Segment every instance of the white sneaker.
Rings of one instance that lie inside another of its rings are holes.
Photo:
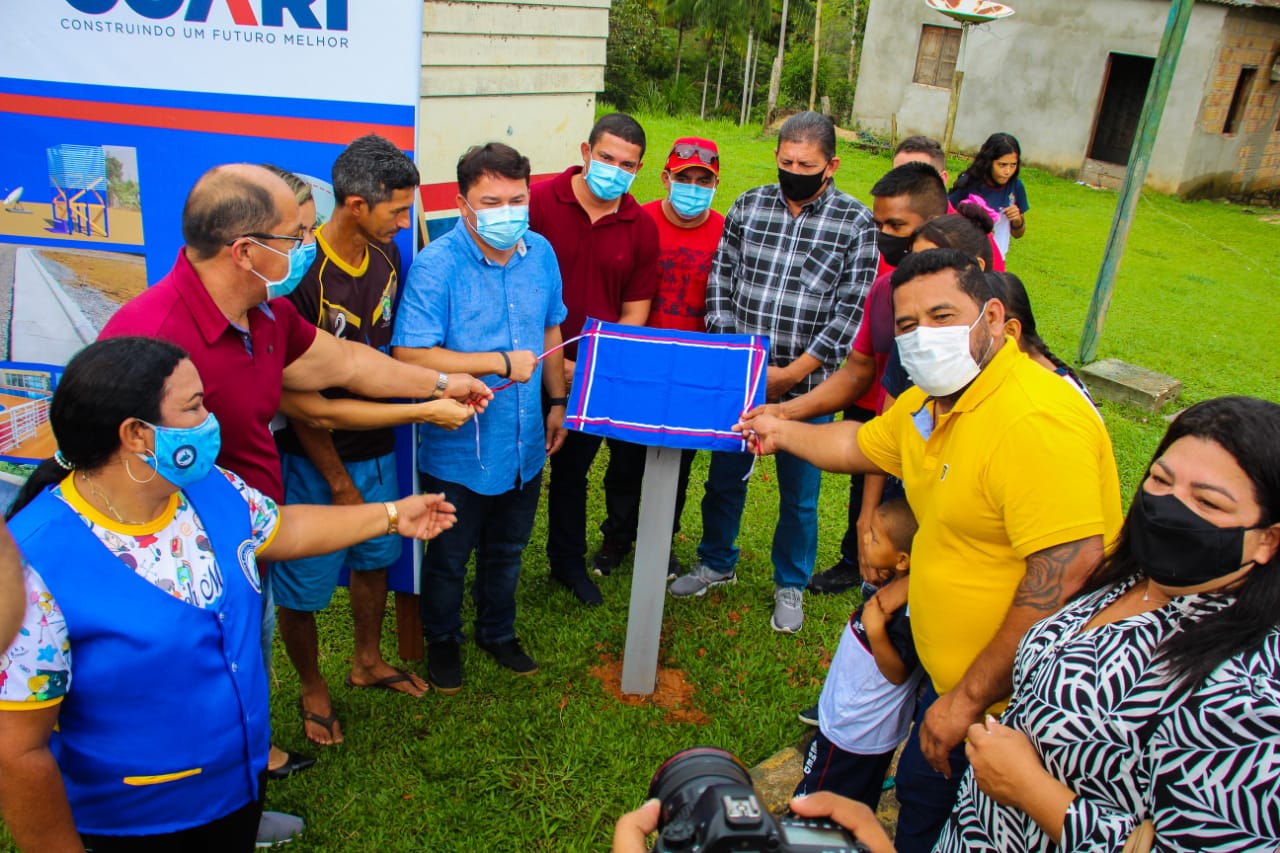
[[[731,584],[736,582],[736,573],[732,571],[721,573],[713,570],[700,562],[695,562],[691,569],[688,573],[677,578],[669,585],[668,591],[674,597],[703,596],[709,588],[725,584]]]
[[[774,593],[775,605],[771,619],[771,626],[775,631],[787,633],[796,633],[801,629],[804,620],[803,607],[803,589],[799,588],[777,587]]]
[[[274,811],[264,811],[260,819],[255,846],[259,848],[268,848],[289,842],[302,833],[304,826],[304,821],[298,817]]]

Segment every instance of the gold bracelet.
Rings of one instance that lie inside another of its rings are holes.
[[[399,513],[395,503],[389,501],[384,503],[384,507],[387,513],[387,526],[386,535],[393,535],[398,533]]]

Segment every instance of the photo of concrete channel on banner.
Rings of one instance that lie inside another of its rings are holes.
[[[350,0],[15,0],[0,4],[0,30],[12,35],[0,55],[0,131],[5,154],[0,163],[0,310],[12,319],[0,329],[0,477],[10,487],[53,450],[47,404],[68,359],[96,337],[116,309],[168,273],[183,243],[181,224],[185,198],[200,176],[213,166],[228,163],[274,164],[311,183],[321,221],[332,211],[331,163],[351,140],[368,133],[381,134],[412,157],[417,137],[423,4],[372,3]],[[405,427],[397,436],[400,482],[407,487],[415,478],[411,432]],[[414,548],[408,548],[388,579],[397,591],[415,591]],[[406,267],[417,245],[411,228],[397,238]]]
[[[742,413],[765,402],[768,338],[763,336],[715,334],[646,328],[588,319],[583,328],[565,423],[569,429],[651,446],[749,452],[745,438],[732,430]]]

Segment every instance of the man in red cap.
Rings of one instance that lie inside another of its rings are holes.
[[[659,232],[658,288],[646,323],[647,327],[704,332],[706,288],[714,256],[724,228],[724,216],[710,208],[719,180],[719,153],[714,140],[684,136],[674,141],[661,176],[666,196],[643,205],[644,210],[654,221]],[[604,536],[600,550],[593,556],[593,567],[598,574],[609,574],[630,551],[637,532],[641,488],[646,456],[645,446],[619,443],[611,448],[610,462],[604,479],[607,515],[600,528]],[[694,451],[684,451],[681,461],[674,528],[678,532]],[[672,576],[678,573],[679,567],[673,552],[670,567]]]

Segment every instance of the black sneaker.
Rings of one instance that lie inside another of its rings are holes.
[[[427,654],[428,658],[427,679],[432,689],[444,695],[453,695],[460,691],[462,684],[462,669],[459,642],[452,640],[428,643]]]
[[[585,569],[579,572],[571,574],[552,571],[550,575],[551,579],[571,591],[578,601],[587,606],[600,606],[604,600],[597,585],[587,576]]]
[[[861,574],[857,565],[852,565],[842,560],[827,570],[813,575],[807,586],[807,591],[818,594],[836,594],[845,592],[861,584],[862,580]]]
[[[499,665],[521,675],[531,675],[539,671],[536,663],[523,649],[517,637],[509,640],[492,643],[487,643],[477,640],[477,646],[482,650],[492,656]]]
[[[817,727],[819,724],[819,706],[815,705],[802,711],[798,715],[799,720],[807,725]]]
[[[679,561],[674,551],[670,552],[667,577],[669,582],[674,580],[685,572],[683,565]]]
[[[593,570],[597,575],[606,576],[619,566],[631,550],[631,543],[618,540],[605,536],[599,549],[592,557]]]

